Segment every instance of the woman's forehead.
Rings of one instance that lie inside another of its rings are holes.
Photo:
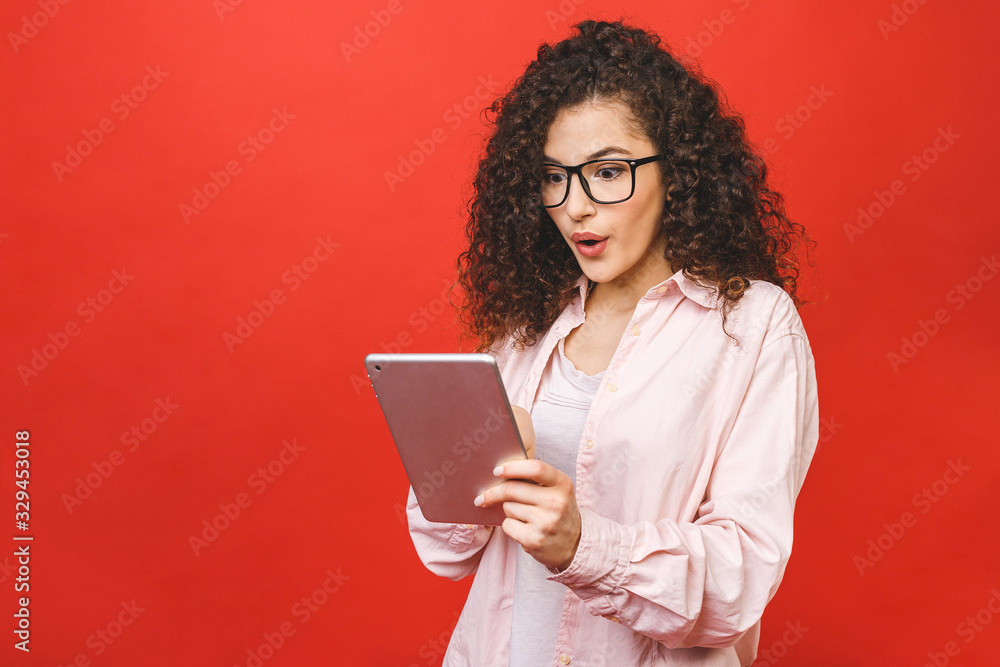
[[[590,101],[560,109],[549,128],[545,143],[545,155],[562,160],[578,160],[609,147],[619,147],[628,153],[646,150],[652,146],[639,126],[631,110],[627,105],[619,101]]]

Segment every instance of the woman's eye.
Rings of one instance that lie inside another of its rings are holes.
[[[618,177],[622,173],[623,169],[620,165],[614,164],[616,165],[603,165],[599,167],[595,174],[598,179],[605,180],[612,180]]]
[[[566,177],[564,173],[560,172],[550,172],[546,173],[543,173],[542,180],[544,184],[551,185],[558,185],[565,181]]]

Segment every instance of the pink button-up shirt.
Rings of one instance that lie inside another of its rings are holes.
[[[719,302],[712,291],[678,273],[652,288],[639,300],[594,398],[578,445],[575,494],[582,518],[581,539],[570,567],[549,577],[567,587],[554,653],[539,657],[539,664],[584,666],[681,665],[732,667],[751,664],[756,654],[762,612],[781,581],[792,546],[794,504],[818,441],[818,403],[813,357],[804,328],[789,295],[773,284],[755,280],[727,320],[726,329],[740,340],[738,348],[722,329]],[[517,543],[496,527],[426,522],[410,487],[407,509],[410,533],[420,559],[432,572],[454,579],[476,575],[444,660],[444,666],[507,666]],[[558,342],[585,320],[586,276],[580,276],[579,294],[535,345],[523,351],[513,350],[510,337],[494,352],[510,402],[531,411],[545,365]]]

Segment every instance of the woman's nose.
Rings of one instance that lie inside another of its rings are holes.
[[[594,203],[585,190],[579,174],[569,174],[568,179],[568,185],[569,191],[567,195],[566,207],[566,211],[569,216],[576,219],[595,212]],[[576,176],[577,183],[574,185],[574,176]]]

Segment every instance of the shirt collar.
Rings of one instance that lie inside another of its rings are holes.
[[[713,309],[718,306],[719,295],[716,289],[702,284],[685,276],[681,269],[662,282],[651,287],[642,298],[653,299],[658,299],[673,293],[678,290],[686,297],[706,308]],[[581,312],[586,298],[589,282],[586,274],[582,274],[575,283],[578,288],[580,297],[576,302],[576,306]]]

